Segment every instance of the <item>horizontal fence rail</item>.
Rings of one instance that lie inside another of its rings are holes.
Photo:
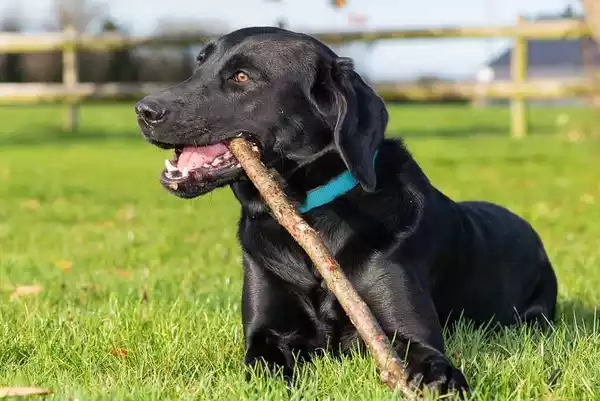
[[[517,96],[536,99],[573,98],[595,94],[599,89],[593,81],[583,80],[566,81],[546,80],[531,80],[523,83],[517,83],[510,81],[496,81],[485,84],[473,82],[438,82],[431,84],[402,83],[392,84],[376,84],[372,87],[385,99],[389,101],[416,101],[439,100],[454,98],[458,99],[479,97],[499,99],[511,99]],[[79,83],[71,88],[59,83],[14,83],[0,84],[0,104],[31,104],[66,101],[77,102],[88,100],[127,100],[139,97],[165,89],[172,85],[165,83]]]
[[[514,39],[514,46],[512,52],[511,81],[473,82],[451,82],[379,84],[373,87],[385,100],[426,101],[449,99],[511,99],[511,134],[516,137],[525,136],[527,129],[527,115],[524,101],[529,98],[548,99],[594,97],[600,89],[597,81],[588,79],[568,80],[527,80],[527,68],[528,40],[576,39],[591,36],[590,27],[582,20],[564,20],[529,22],[519,19],[516,25],[488,27],[449,27],[361,32],[315,32],[310,34],[331,45],[356,41],[371,42],[396,39],[473,38],[506,37]],[[209,36],[198,34],[159,36],[126,36],[111,33],[97,36],[79,35],[70,27],[61,32],[40,35],[0,33],[0,54],[19,53],[63,52],[63,84],[42,83],[0,84],[0,104],[33,104],[47,102],[63,102],[68,105],[66,129],[73,130],[77,124],[77,103],[88,100],[133,99],[169,87],[167,83],[112,83],[98,84],[77,82],[78,68],[75,54],[79,51],[110,51],[147,46],[169,46],[200,45],[210,40]]]
[[[314,32],[309,34],[329,44],[334,45],[355,41],[371,42],[381,40],[404,39],[465,38],[480,38],[501,37],[545,40],[560,39],[572,39],[590,35],[590,28],[582,21],[558,20],[556,21],[526,22],[511,26],[483,27],[446,27],[423,29],[387,30],[368,32]],[[27,34],[0,33],[0,53],[28,53],[58,51],[71,48],[88,51],[105,51],[144,46],[177,46],[199,44],[206,42],[211,38],[205,35],[192,35],[146,36],[136,37],[110,33],[95,36],[81,35],[75,38],[69,33]]]

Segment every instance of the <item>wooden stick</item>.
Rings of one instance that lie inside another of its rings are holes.
[[[416,396],[416,392],[410,388],[407,381],[408,375],[390,342],[366,304],[360,297],[324,244],[316,231],[306,223],[287,199],[284,193],[259,158],[258,148],[254,147],[244,139],[236,138],[230,142],[229,149],[238,160],[248,176],[270,208],[272,213],[277,220],[292,236],[306,252],[325,281],[329,290],[334,294],[370,350],[380,369],[381,380],[390,388],[399,390],[403,394],[412,398]]]

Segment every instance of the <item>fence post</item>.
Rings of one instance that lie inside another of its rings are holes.
[[[64,28],[64,35],[70,43],[63,47],[62,56],[62,77],[65,90],[69,91],[77,86],[78,78],[77,49],[75,43],[77,32],[75,26],[69,25]],[[66,112],[64,124],[64,130],[71,132],[76,130],[78,126],[78,108],[77,101],[68,95],[65,101],[66,107]]]
[[[521,36],[514,37],[514,46],[512,51],[511,64],[511,78],[514,83],[523,83],[527,80],[528,58],[528,40]],[[528,126],[526,104],[524,97],[520,94],[516,94],[511,101],[511,137],[521,138],[527,135],[527,130]],[[518,24],[523,24],[523,18],[519,17]]]

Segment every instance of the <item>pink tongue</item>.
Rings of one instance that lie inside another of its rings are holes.
[[[200,147],[185,147],[178,160],[177,167],[181,169],[186,167],[190,170],[201,167],[202,165],[207,163],[209,164],[217,157],[227,152],[228,148],[224,145],[218,142],[217,144]]]

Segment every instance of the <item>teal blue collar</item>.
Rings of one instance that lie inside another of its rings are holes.
[[[305,201],[297,208],[300,213],[306,213],[311,210],[329,203],[347,193],[359,184],[358,180],[354,177],[350,171],[346,170],[327,183],[311,190],[307,194]],[[378,152],[376,151],[374,155],[373,162],[374,163]]]

